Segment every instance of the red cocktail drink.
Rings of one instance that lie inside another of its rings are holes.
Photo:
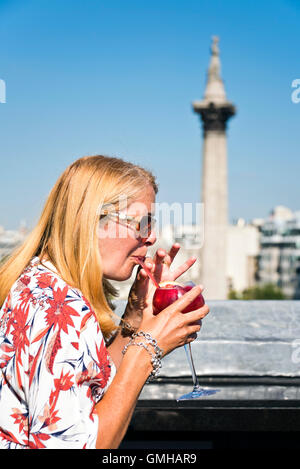
[[[162,284],[160,284],[159,288],[157,288],[154,294],[153,301],[153,311],[154,315],[156,315],[169,306],[175,301],[187,292],[193,288],[190,284],[186,286],[178,284],[175,282],[165,282]],[[202,307],[205,303],[203,296],[200,293],[181,313],[187,313],[193,311]]]

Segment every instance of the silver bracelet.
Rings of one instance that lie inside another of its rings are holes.
[[[163,356],[163,351],[158,345],[156,339],[154,339],[149,333],[145,333],[142,331],[138,331],[140,332],[137,332],[132,335],[132,339],[134,339],[137,337],[144,337],[151,346],[153,346],[154,350],[155,353],[158,358],[162,358]]]
[[[152,353],[147,345],[143,342],[135,342],[132,340],[128,342],[128,343],[124,348],[122,353],[125,354],[129,346],[134,346],[132,345],[141,346],[151,355],[151,362],[153,369],[150,374],[146,382],[147,384],[149,383],[156,378],[162,365],[161,366],[161,361],[159,357],[158,357]]]
[[[138,346],[142,346],[151,356],[151,363],[153,368],[146,382],[147,384],[156,378],[162,365],[161,364],[161,359],[163,355],[163,351],[158,346],[156,340],[152,338],[150,334],[146,333],[146,334],[141,331],[133,335],[135,336],[127,343],[122,352],[124,356],[129,346],[135,345]],[[145,337],[149,344],[154,348],[155,354],[151,352],[148,346],[143,342],[135,342],[134,339],[139,336]]]

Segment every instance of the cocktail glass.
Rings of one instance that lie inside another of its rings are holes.
[[[155,315],[158,314],[167,307],[188,291],[193,288],[194,284],[190,282],[184,285],[181,285],[175,282],[165,282],[159,285],[154,294],[153,301],[153,311]],[[194,364],[191,346],[191,343],[184,345],[187,358],[191,371],[193,382],[193,387],[192,391],[179,397],[176,401],[195,399],[214,394],[220,390],[214,389],[202,388],[199,384]],[[201,293],[194,299],[190,305],[183,310],[182,313],[188,313],[201,307],[206,303]]]

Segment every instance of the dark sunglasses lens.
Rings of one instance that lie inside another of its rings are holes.
[[[148,237],[151,233],[154,227],[155,221],[153,217],[149,215],[146,215],[145,217],[144,215],[140,221],[140,235],[143,237]]]

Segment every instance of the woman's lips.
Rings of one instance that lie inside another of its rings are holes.
[[[141,262],[145,262],[146,256],[132,256],[136,261],[137,263]]]

